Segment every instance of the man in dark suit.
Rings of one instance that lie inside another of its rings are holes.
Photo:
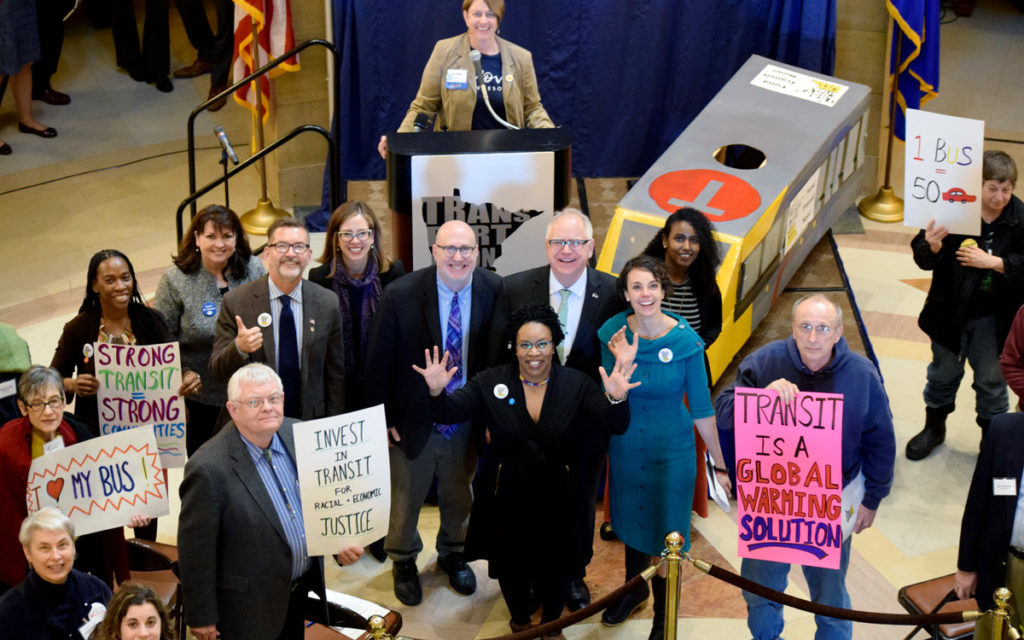
[[[315,590],[326,603],[322,559],[307,556],[291,420],[283,417],[284,394],[279,376],[266,365],[255,363],[240,368],[229,380],[227,409],[233,419],[188,461],[180,489],[181,505],[178,533],[179,561],[187,622],[196,640],[215,640],[219,636],[251,640],[302,639],[304,634],[305,607],[308,591]],[[337,554],[339,564],[350,564],[360,559],[361,547],[350,547]]]
[[[447,573],[453,590],[466,596],[475,592],[476,580],[463,555],[466,527],[472,502],[471,482],[476,466],[475,439],[471,424],[441,425],[433,424],[428,404],[428,390],[423,378],[412,369],[413,364],[424,365],[424,350],[436,346],[450,353],[450,360],[458,369],[451,391],[489,365],[494,343],[493,329],[503,329],[505,320],[497,309],[501,291],[501,277],[476,266],[479,253],[473,228],[455,219],[440,226],[432,249],[435,265],[401,277],[385,290],[371,329],[366,362],[367,394],[371,404],[385,403],[391,441],[392,508],[385,549],[393,561],[394,590],[399,600],[407,605],[417,605],[423,597],[415,559],[423,547],[417,528],[419,511],[429,491],[433,478],[437,476],[441,526],[437,536],[438,566]]]
[[[577,209],[566,208],[556,214],[548,227],[545,238],[548,265],[520,272],[506,277],[504,283],[506,308],[510,312],[526,304],[549,304],[558,314],[566,337],[558,355],[565,366],[581,371],[600,383],[598,368],[601,362],[601,352],[597,332],[604,322],[624,308],[625,302],[615,294],[615,278],[588,266],[594,252],[593,231],[589,218]],[[578,610],[590,603],[590,593],[581,575],[571,581],[568,602],[570,609]],[[593,494],[588,503],[595,505],[599,480],[594,478]]]
[[[1020,435],[1024,430],[1024,413],[1008,413],[995,416],[982,444],[965,506],[961,527],[959,551],[955,581],[957,594],[962,600],[974,595],[982,612],[993,607],[993,590],[1007,584],[1008,565],[1024,563],[1024,522],[1018,522],[1017,510],[1024,505],[1021,482],[1024,465],[1024,439]],[[1015,588],[1015,603],[1018,613],[1022,602]]]
[[[307,420],[343,413],[344,407],[344,362],[340,312],[336,295],[322,287],[306,283],[301,277],[311,258],[308,232],[300,221],[284,217],[274,222],[268,230],[267,259],[268,275],[232,290],[223,297],[210,360],[210,370],[215,377],[226,379],[247,362],[261,362],[270,365],[282,379],[286,397],[285,416]]]

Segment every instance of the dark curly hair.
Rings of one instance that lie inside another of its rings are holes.
[[[196,235],[204,232],[207,223],[212,223],[221,233],[232,232],[235,237],[235,251],[228,260],[225,270],[233,279],[241,279],[245,277],[252,252],[247,236],[236,213],[226,207],[219,205],[209,205],[198,212],[191,222],[181,241],[177,255],[172,257],[174,263],[184,274],[192,274],[198,272],[202,265],[201,256],[197,246]]]
[[[551,333],[553,346],[557,347],[564,340],[565,336],[556,312],[548,304],[522,305],[511,313],[507,322],[505,330],[507,338],[507,346],[514,356],[514,345],[519,329],[524,325],[531,322],[536,322],[547,326]]]
[[[98,252],[93,255],[88,266],[85,296],[78,312],[81,313],[90,309],[100,309],[101,305],[98,293],[94,290],[92,285],[96,278],[99,266],[107,259],[118,258],[124,261],[131,275],[133,283],[132,285],[131,302],[143,305],[145,304],[138,286],[138,281],[132,264],[125,254],[117,250],[107,249]]]
[[[667,269],[663,260],[646,254],[642,254],[629,260],[623,266],[616,282],[616,291],[621,300],[625,300],[625,295],[627,291],[627,284],[628,274],[634,270],[647,270],[660,282],[666,297],[671,294],[673,286],[669,278]]]
[[[717,270],[721,260],[718,246],[712,235],[714,227],[703,213],[691,207],[683,207],[669,216],[662,227],[644,249],[643,254],[665,260],[667,239],[673,225],[679,222],[685,222],[692,226],[696,234],[700,248],[696,258],[688,271],[689,279],[695,295],[699,298],[709,296],[714,289]]]

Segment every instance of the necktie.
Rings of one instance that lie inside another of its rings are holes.
[[[300,367],[294,316],[290,307],[290,296],[282,295],[279,299],[282,305],[278,329],[278,363],[277,371],[282,380],[284,395],[284,412],[286,416],[294,418],[301,418]]]
[[[456,372],[446,386],[446,392],[450,394],[462,386],[464,378],[464,371],[462,359],[462,328],[461,311],[457,292],[452,299],[448,321],[445,348],[449,355],[448,364],[449,368],[456,368]],[[457,424],[438,424],[437,429],[446,439],[450,439],[457,428]]]
[[[567,333],[568,299],[571,294],[571,290],[563,288],[559,291],[561,298],[560,304],[557,313],[559,322],[562,327],[563,332]],[[565,339],[558,346],[557,350],[560,362],[564,365],[564,351]]]

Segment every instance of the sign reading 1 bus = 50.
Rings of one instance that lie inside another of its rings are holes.
[[[968,235],[979,235],[981,227],[979,194],[982,186],[982,164],[985,122],[911,109],[907,109],[904,202],[904,225],[925,228],[933,219],[936,226],[943,225],[952,233]]]

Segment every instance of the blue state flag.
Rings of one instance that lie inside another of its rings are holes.
[[[898,74],[897,88],[893,96],[897,106],[894,119],[895,136],[901,140],[905,139],[905,113],[907,108],[917,108],[938,95],[940,62],[940,0],[886,0],[887,9],[894,22],[894,26],[891,47],[889,85],[892,86],[893,74]]]

